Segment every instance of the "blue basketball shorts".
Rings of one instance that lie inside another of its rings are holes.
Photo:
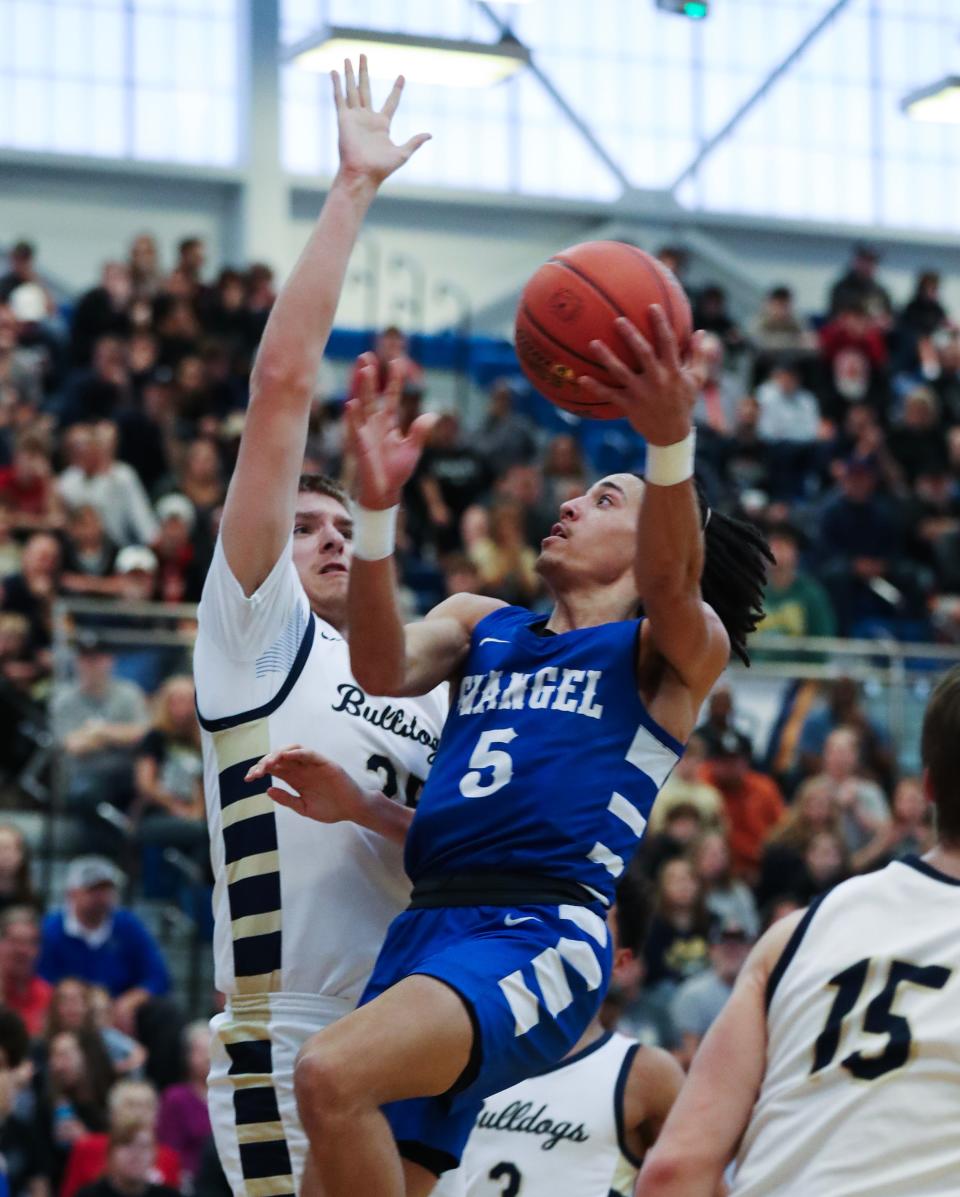
[[[446,1095],[393,1102],[384,1107],[402,1155],[438,1174],[457,1165],[485,1098],[556,1064],[575,1045],[599,1008],[609,981],[612,952],[603,906],[557,905],[450,907],[407,910],[393,921],[360,1004],[366,1004],[408,975],[433,976],[459,994],[471,1015],[475,1032],[474,1051],[466,1073]]]

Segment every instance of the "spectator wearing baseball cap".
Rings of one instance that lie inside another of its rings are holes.
[[[196,523],[196,512],[193,504],[184,494],[172,493],[166,495],[156,503],[155,512],[160,528],[154,547],[158,565],[158,596],[165,602],[198,602],[201,594],[206,562],[199,569],[196,549],[192,537]]]
[[[724,804],[729,835],[734,875],[752,885],[756,880],[764,842],[768,834],[781,820],[785,812],[784,802],[776,782],[768,776],[753,770],[743,743],[735,732],[729,731],[720,738],[709,761],[702,768],[700,776],[720,791]]]
[[[171,985],[166,963],[152,934],[137,915],[117,904],[124,876],[111,861],[101,856],[78,857],[70,864],[65,881],[66,899],[63,907],[48,914],[43,921],[38,974],[52,984],[71,976],[105,988],[113,1000],[113,1022],[121,1031],[138,1039],[148,1049],[148,1072],[157,1085],[176,1079],[179,1060],[177,1054],[181,1024],[179,1017],[164,997]]]
[[[830,314],[835,315],[854,306],[861,309],[881,328],[886,328],[890,323],[893,307],[889,293],[876,279],[880,255],[875,247],[862,243],[855,246],[847,271],[834,283],[830,295]]]
[[[711,693],[707,705],[707,717],[696,729],[695,733],[705,747],[707,759],[712,759],[717,753],[718,745],[723,738],[731,734],[735,736],[748,760],[752,760],[753,748],[749,737],[736,726],[736,716],[733,691],[727,684],[717,684]]]
[[[55,690],[52,705],[54,735],[67,760],[67,804],[79,813],[91,814],[100,802],[107,801],[122,809],[128,805],[133,793],[133,765],[135,749],[148,729],[148,712],[143,690],[133,682],[114,677],[114,658],[106,646],[87,630],[78,637],[75,680]]]
[[[156,597],[158,569],[158,560],[153,550],[143,545],[128,545],[117,553],[114,569],[117,576],[121,579],[120,590],[122,597],[132,601],[151,601]]]
[[[755,938],[751,931],[742,924],[732,920],[714,923],[709,935],[710,966],[681,985],[671,1003],[671,1016],[681,1041],[678,1056],[684,1067],[688,1067],[699,1044],[726,1003]]]
[[[135,914],[118,906],[118,895],[125,876],[105,857],[91,855],[76,858],[69,867],[65,880],[66,900],[64,907],[47,915],[43,922],[38,973],[53,985],[66,977],[76,977],[107,988],[114,1000],[114,1015],[122,1030],[132,1025],[132,1012],[151,996],[167,993],[169,977],[160,951],[149,931]]]

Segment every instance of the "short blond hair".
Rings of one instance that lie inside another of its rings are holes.
[[[131,1144],[139,1134],[146,1132],[154,1139],[154,1129],[150,1121],[126,1114],[111,1124],[108,1137],[108,1151]]]
[[[131,1117],[128,1111],[123,1109],[123,1105],[133,1096],[148,1096],[153,1104],[155,1113],[158,1107],[158,1099],[156,1091],[150,1082],[142,1080],[124,1079],[114,1083],[110,1089],[107,1100],[107,1110],[111,1126],[120,1124]]]

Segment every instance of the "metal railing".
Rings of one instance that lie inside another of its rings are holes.
[[[725,676],[733,688],[761,751],[782,704],[789,698],[788,689],[802,682],[820,683],[824,701],[830,683],[843,676],[860,684],[868,714],[887,732],[896,750],[901,767],[912,772],[919,767],[919,730],[926,701],[940,673],[960,662],[960,646],[898,641],[890,637],[854,640],[823,637],[799,637],[757,634],[750,639],[751,667],[734,662]]]

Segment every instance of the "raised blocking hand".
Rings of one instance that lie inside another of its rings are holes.
[[[390,138],[390,124],[399,104],[404,85],[404,78],[399,75],[382,109],[373,108],[366,55],[360,55],[359,72],[355,77],[352,61],[345,60],[343,84],[337,71],[331,72],[334,98],[338,118],[340,171],[343,176],[368,179],[378,185],[408,160],[431,136],[426,133],[417,134],[402,145],[395,145]]]
[[[394,364],[391,368],[386,389],[382,396],[377,394],[378,368],[375,356],[368,352],[359,359],[359,393],[347,403],[345,413],[348,448],[356,458],[358,499],[361,506],[373,510],[386,509],[399,503],[403,487],[414,472],[427,439],[436,421],[434,413],[418,416],[405,435],[400,429],[398,415],[403,379],[402,371]]]

